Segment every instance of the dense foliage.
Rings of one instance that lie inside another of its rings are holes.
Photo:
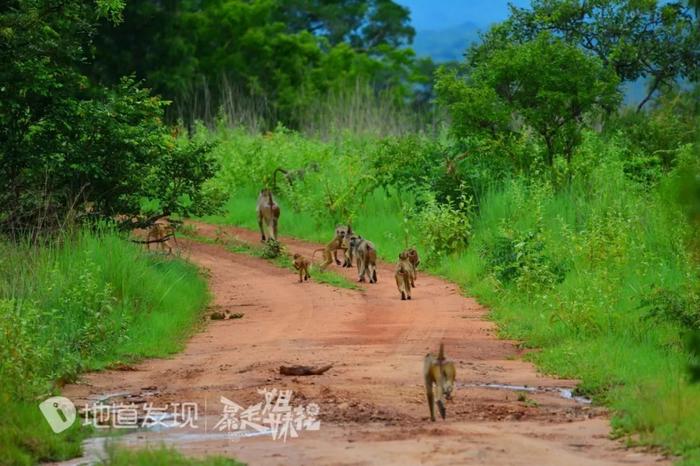
[[[0,60],[3,64],[0,72],[0,231],[15,234],[58,227],[64,224],[69,212],[81,209],[88,202],[90,212],[104,216],[139,213],[144,200],[157,204],[163,213],[201,213],[200,204],[194,206],[191,201],[202,199],[201,184],[214,173],[215,167],[208,155],[209,146],[177,141],[163,122],[165,102],[142,88],[132,78],[124,78],[111,87],[96,85],[80,69],[89,58],[90,39],[100,18],[118,22],[122,4],[118,1],[101,0],[97,2],[19,0],[4,3],[0,10]]]
[[[471,61],[481,61],[484,56],[510,43],[525,43],[535,39],[542,31],[549,31],[569,43],[578,46],[596,56],[607,66],[611,67],[622,82],[643,78],[649,81],[647,96],[637,105],[640,109],[650,100],[656,91],[674,85],[678,79],[697,80],[700,67],[700,35],[690,6],[679,2],[659,2],[655,0],[599,0],[591,1],[569,0],[533,0],[530,8],[511,7],[511,15],[509,19],[493,28],[485,35],[483,44],[476,45],[471,54]]]
[[[96,60],[91,72],[103,82],[116,82],[120,76],[135,72],[159,93],[176,102],[175,115],[190,123],[195,117],[211,121],[222,106],[227,112],[256,111],[272,126],[278,121],[297,127],[309,107],[328,93],[355,86],[357,82],[370,83],[377,89],[389,89],[395,99],[407,98],[415,92],[414,86],[428,80],[429,76],[417,77],[413,51],[399,47],[411,42],[414,32],[409,23],[409,11],[390,0],[354,0],[341,2],[264,0],[175,1],[136,0],[128,2],[124,11],[124,21],[117,25],[103,21],[96,39]]]

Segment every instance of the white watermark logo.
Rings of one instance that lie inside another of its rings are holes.
[[[290,405],[293,395],[292,390],[279,390],[275,388],[258,390],[265,400],[250,406],[244,407],[221,395],[222,413],[212,430],[227,433],[233,441],[244,437],[262,435],[270,435],[274,441],[280,439],[284,442],[289,438],[298,438],[301,431],[319,431],[321,422],[317,418],[320,413],[320,407],[315,403],[297,406]],[[195,402],[169,403],[158,407],[151,403],[121,403],[105,404],[99,403],[87,404],[81,410],[81,416],[84,416],[83,425],[90,425],[98,429],[145,429],[156,431],[173,428],[183,428],[198,429],[199,407]],[[67,397],[53,397],[46,400],[38,406],[54,432],[59,433],[70,427],[76,419],[76,407]]]
[[[320,412],[319,406],[313,402],[305,406],[291,406],[292,390],[279,390],[274,388],[269,389],[258,390],[258,393],[264,395],[265,401],[244,408],[236,403],[223,396],[219,399],[223,406],[221,419],[214,425],[214,430],[225,431],[231,433],[232,437],[241,436],[252,431],[261,434],[270,434],[273,440],[281,439],[284,443],[289,438],[297,438],[302,430],[316,431],[320,430],[320,422],[317,418]]]
[[[72,401],[65,397],[55,396],[47,399],[39,404],[39,408],[54,433],[59,433],[64,431],[72,425],[76,417],[76,409]]]

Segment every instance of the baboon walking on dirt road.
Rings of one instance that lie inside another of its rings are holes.
[[[274,201],[271,190],[269,188],[265,188],[260,191],[256,208],[257,212],[258,222],[261,234],[261,239],[263,242],[267,240],[263,226],[264,222],[268,229],[268,237],[275,240],[277,239],[277,234],[278,222],[280,215],[280,206]]]
[[[434,404],[435,406],[435,395],[433,389],[434,384],[437,392],[437,405],[441,416],[444,420],[446,416],[445,399],[450,399],[454,388],[456,373],[454,362],[446,360],[444,353],[444,346],[441,342],[437,357],[430,353],[425,356],[423,372],[427,399],[429,407],[431,421],[435,421]]]

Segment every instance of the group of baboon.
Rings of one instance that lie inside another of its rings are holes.
[[[377,283],[377,248],[372,242],[353,232],[350,225],[338,225],[335,230],[334,237],[324,248],[320,248],[314,251],[310,260],[297,253],[293,255],[293,265],[299,274],[299,281],[303,282],[310,278],[309,270],[316,253],[322,252],[322,261],[319,266],[320,270],[324,270],[333,262],[344,267],[351,267],[355,261],[358,271],[358,282]],[[256,207],[258,223],[262,241],[277,240],[278,224],[281,211],[279,206],[274,199],[270,189],[265,188],[260,191]],[[411,289],[415,287],[417,268],[420,262],[417,250],[413,248],[408,248],[399,254],[399,260],[394,274],[398,290],[402,300],[411,300]],[[338,251],[342,251],[343,255],[342,263],[338,258]]]
[[[333,262],[342,267],[352,267],[353,261],[357,264],[359,282],[377,283],[377,270],[376,266],[377,250],[373,243],[354,233],[350,225],[337,225],[333,239],[324,247],[315,250],[310,260],[298,253],[293,254],[293,265],[299,275],[299,282],[307,281],[310,277],[309,271],[313,258],[317,252],[322,252],[323,260],[320,264],[320,269],[324,270]],[[446,414],[445,400],[450,400],[455,383],[456,373],[454,362],[449,360],[445,356],[443,344],[440,344],[439,353],[435,355],[428,353],[424,358],[423,375],[431,422],[435,420],[435,404],[437,404],[440,416],[445,420]],[[281,207],[275,202],[271,189],[264,188],[259,194],[256,209],[262,242],[272,239],[276,241]],[[415,285],[417,267],[420,263],[416,248],[408,248],[399,254],[399,259],[394,276],[402,300],[411,299],[411,290]],[[337,257],[338,250],[343,252],[343,262]],[[265,225],[268,231],[266,236]]]

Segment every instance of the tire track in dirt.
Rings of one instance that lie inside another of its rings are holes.
[[[393,264],[379,264],[379,284],[365,285],[361,291],[344,290],[313,282],[298,284],[296,275],[262,260],[228,252],[220,245],[181,240],[182,255],[208,271],[214,307],[245,315],[241,319],[207,322],[203,330],[192,337],[183,351],[170,359],[148,360],[126,371],[113,370],[85,375],[78,384],[65,387],[64,395],[79,403],[107,393],[130,393],[115,400],[141,399],[159,404],[178,402],[196,402],[205,407],[199,413],[211,425],[221,414],[220,396],[225,396],[244,407],[261,401],[257,388],[293,389],[296,403],[318,402],[321,410],[321,431],[301,433],[301,437],[283,443],[266,437],[245,438],[235,442],[220,436],[175,431],[141,432],[119,437],[119,441],[132,447],[164,442],[192,455],[217,454],[231,455],[250,464],[435,464],[564,465],[670,464],[668,460],[651,452],[625,449],[621,443],[608,439],[609,425],[604,410],[565,399],[552,392],[528,393],[526,401],[519,401],[517,392],[465,385],[492,383],[546,387],[575,387],[575,381],[555,379],[538,374],[532,365],[519,359],[519,351],[513,342],[497,339],[494,324],[485,319],[485,309],[469,298],[462,297],[455,285],[420,272],[411,301],[400,301],[393,279]],[[421,377],[422,359],[427,351],[434,351],[442,340],[449,356],[457,362],[459,387],[448,407],[448,420],[430,424]],[[335,366],[324,375],[311,377],[283,377],[276,373],[280,364],[320,364],[329,362]],[[241,241],[258,243],[257,232],[195,223],[199,235],[214,238],[221,229]],[[289,250],[309,256],[318,245],[289,238],[281,238]],[[98,439],[87,444],[88,456],[103,447]],[[355,280],[355,269],[334,269]]]

